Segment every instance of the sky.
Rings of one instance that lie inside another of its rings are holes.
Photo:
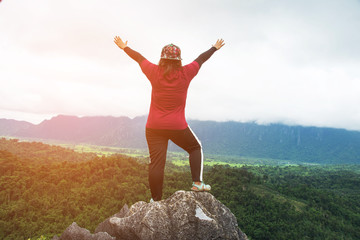
[[[71,0],[1,0],[0,8],[0,118],[23,120],[37,124],[60,114],[82,116],[126,116],[133,117],[147,115],[150,104],[151,85],[136,63],[113,43],[115,34],[128,41],[128,46],[139,52],[151,62],[158,63],[162,46],[171,43],[180,46],[184,65],[193,61],[198,55],[207,50],[220,38],[225,39],[225,46],[214,54],[201,68],[197,76],[193,80],[188,91],[186,114],[187,119],[225,121],[256,122],[260,124],[280,123],[296,125],[341,128],[360,131],[360,0],[307,0],[303,1],[267,0],[184,0],[180,1],[116,0],[99,1]]]

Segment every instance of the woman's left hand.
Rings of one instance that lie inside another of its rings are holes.
[[[123,48],[127,47],[127,43],[128,41],[125,42],[125,44],[119,36],[115,36],[114,39],[115,44],[121,49],[125,49]]]
[[[224,46],[225,44],[223,39],[218,39],[217,42],[212,46],[214,47],[218,50]]]

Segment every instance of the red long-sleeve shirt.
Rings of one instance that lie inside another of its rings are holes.
[[[151,104],[146,126],[147,128],[162,129],[184,129],[188,127],[185,117],[185,108],[188,88],[191,81],[196,75],[200,68],[199,64],[195,61],[185,66],[183,66],[181,70],[174,71],[165,77],[163,75],[163,70],[157,65],[151,63],[147,60],[141,61],[140,67],[151,83],[152,87]]]
[[[210,48],[209,50],[203,53],[191,63],[182,67],[178,70],[173,71],[165,77],[162,68],[150,62],[137,52],[127,47],[124,50],[131,58],[138,62],[143,72],[149,80],[152,86],[151,104],[146,126],[147,128],[158,129],[181,130],[187,128],[188,125],[185,118],[185,111],[187,92],[191,80],[195,77],[203,63],[210,58],[212,54],[216,51],[215,47]]]

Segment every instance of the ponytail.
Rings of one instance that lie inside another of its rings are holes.
[[[165,77],[169,75],[171,73],[176,70],[181,69],[182,65],[182,64],[181,60],[177,60],[167,59],[161,58],[158,65],[159,65],[160,68],[163,69],[163,76]]]

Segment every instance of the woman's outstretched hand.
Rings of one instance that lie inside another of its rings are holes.
[[[115,36],[114,39],[115,44],[121,49],[125,49],[123,48],[127,47],[127,43],[128,41],[125,42],[125,44],[119,36]]]
[[[217,42],[212,46],[214,47],[218,50],[225,45],[224,40],[222,39],[218,39]]]

